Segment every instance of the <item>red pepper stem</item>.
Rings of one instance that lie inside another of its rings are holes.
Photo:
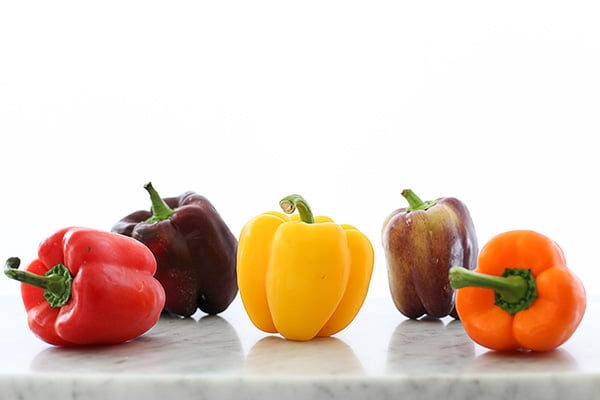
[[[280,200],[279,204],[283,211],[288,214],[291,214],[297,209],[299,213],[301,221],[310,224],[314,223],[314,219],[313,214],[306,200],[300,195],[296,194],[292,194],[287,196]]]
[[[152,186],[151,182],[149,182],[143,186],[149,193],[151,198],[152,208],[153,215],[144,222],[153,223],[168,219],[172,216],[174,212],[161,197],[156,190]]]
[[[71,295],[72,276],[64,264],[60,263],[48,270],[44,276],[38,275],[27,271],[19,270],[20,259],[16,257],[12,257],[6,260],[4,267],[4,271],[5,275],[12,279],[37,287],[44,289],[44,297],[49,303],[51,307],[59,307],[67,303]]]
[[[410,189],[404,189],[401,193],[404,198],[408,201],[409,205],[405,210],[407,212],[415,211],[417,210],[421,210],[425,211],[433,206],[438,202],[434,201],[424,201],[420,198]]]
[[[449,280],[452,288],[457,289],[468,287],[474,287],[491,289],[495,291],[496,304],[511,314],[528,308],[534,301],[537,297],[537,293],[535,279],[530,270],[517,268],[507,268],[502,276],[498,276],[471,271],[461,267],[452,267],[449,271]]]

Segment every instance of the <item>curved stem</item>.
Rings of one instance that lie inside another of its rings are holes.
[[[475,287],[491,289],[495,291],[496,304],[511,314],[513,314],[529,307],[537,297],[537,292],[535,279],[530,270],[517,268],[507,268],[502,276],[498,276],[474,272],[461,267],[452,267],[449,271],[449,280],[452,288],[457,289],[468,287]]]
[[[6,260],[4,267],[4,274],[10,278],[21,282],[30,285],[44,289],[44,297],[49,303],[51,307],[59,307],[65,304],[69,299],[71,295],[72,276],[64,264],[60,263],[48,270],[44,276],[39,275],[18,269],[20,263],[20,259],[16,257],[12,257]]]
[[[409,205],[410,206],[406,208],[406,212],[414,211],[419,210],[427,210],[433,206],[438,202],[434,201],[424,201],[419,198],[411,189],[404,189],[401,193],[404,198],[408,201]]]
[[[174,212],[161,197],[156,190],[152,186],[151,182],[149,182],[143,186],[149,192],[152,204],[151,208],[153,213],[152,217],[148,218],[145,222],[152,223],[168,219],[172,216]]]
[[[292,194],[287,196],[280,200],[279,204],[283,211],[288,214],[291,214],[297,209],[299,213],[301,221],[307,223],[314,223],[314,219],[313,214],[308,204],[304,198],[300,195],[296,194]]]

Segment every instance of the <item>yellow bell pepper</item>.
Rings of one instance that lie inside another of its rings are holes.
[[[262,331],[280,334],[287,339],[301,341],[309,340],[317,336],[331,336],[347,327],[357,315],[367,295],[374,263],[374,254],[372,244],[366,236],[351,225],[338,225],[330,218],[322,216],[314,217],[305,199],[298,195],[290,195],[281,200],[280,207],[288,214],[293,214],[296,208],[300,214],[291,216],[278,212],[267,212],[252,219],[243,227],[238,241],[237,272],[239,291],[245,309],[253,324]]]

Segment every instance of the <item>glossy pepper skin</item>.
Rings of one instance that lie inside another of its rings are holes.
[[[300,195],[289,195],[280,202],[282,208],[288,215],[298,209],[300,216],[290,216],[277,212],[268,212],[251,219],[243,228],[240,235],[237,261],[239,290],[244,307],[254,325],[262,331],[280,334],[288,340],[306,341],[318,336],[331,336],[347,327],[359,312],[368,291],[373,268],[374,256],[372,245],[366,236],[350,225],[338,225],[329,218],[322,216],[314,217],[306,201]]]
[[[112,227],[112,231],[123,235],[130,236],[143,243],[152,251],[157,261],[156,277],[162,284],[166,292],[165,310],[180,316],[189,317],[199,309],[208,314],[217,314],[227,309],[237,294],[236,260],[237,240],[213,205],[204,197],[193,192],[187,192],[177,197],[161,198],[149,182],[144,187],[149,192],[152,204],[151,211],[143,210],[137,211],[125,217]]]
[[[473,271],[467,271],[461,268],[452,268],[449,273],[450,281],[457,290],[456,307],[467,334],[477,343],[492,350],[507,351],[533,351],[542,352],[555,349],[569,339],[578,327],[584,315],[587,303],[585,289],[581,281],[567,266],[564,254],[558,244],[543,234],[529,230],[514,230],[497,235],[487,242],[480,252],[477,268]]]
[[[130,238],[108,232],[78,227],[71,227],[59,230],[40,244],[37,258],[23,270],[18,269],[20,261],[17,257],[8,259],[4,271],[7,276],[22,282],[21,291],[23,302],[27,311],[29,327],[36,336],[50,344],[60,346],[115,344],[134,339],[153,327],[160,317],[165,301],[165,294],[161,285],[153,276],[156,269],[156,262],[152,254],[144,245]]]
[[[382,242],[387,265],[389,286],[392,298],[398,310],[408,318],[415,319],[425,315],[435,318],[441,318],[449,315],[457,319],[454,303],[455,294],[448,281],[448,270],[453,266],[459,265],[468,269],[475,268],[478,251],[478,241],[473,221],[465,204],[454,197],[443,197],[433,201],[422,201],[410,188],[401,192],[410,205],[394,211],[385,219],[382,230]]]

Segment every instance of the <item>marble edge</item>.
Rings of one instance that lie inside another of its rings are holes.
[[[471,398],[500,400],[542,398],[548,400],[568,398],[572,400],[593,398],[600,389],[600,373],[563,372],[545,373],[527,373],[509,375],[498,373],[445,374],[360,376],[348,375],[257,375],[251,374],[234,376],[217,374],[211,375],[183,374],[172,375],[158,374],[77,374],[37,373],[34,378],[29,374],[5,374],[0,377],[0,398],[45,399],[69,399],[90,400],[110,398],[116,400],[142,396],[147,400],[169,398],[166,396],[176,396],[180,399],[203,397],[207,399],[291,399],[295,398],[328,399],[336,398],[353,399],[397,399],[400,393],[405,398],[416,398],[423,400],[444,398],[449,400]]]

